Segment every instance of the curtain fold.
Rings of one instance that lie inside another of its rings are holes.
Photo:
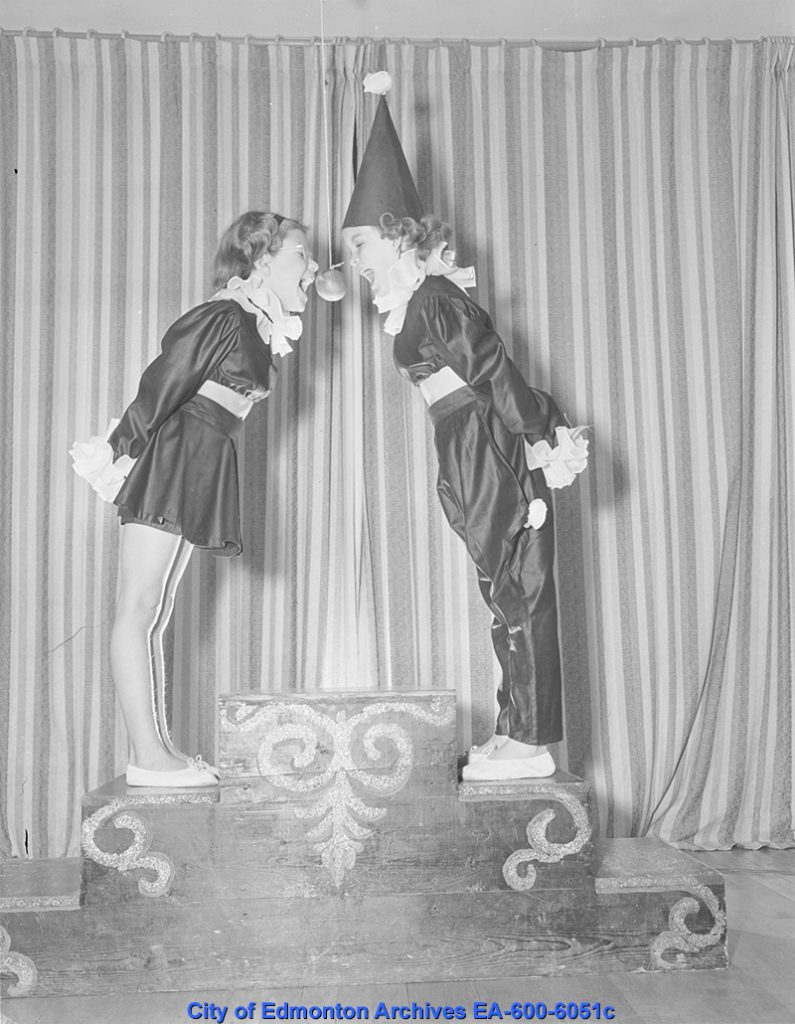
[[[5,595],[0,601],[0,742],[4,789],[0,847],[7,856],[56,856],[78,852],[80,795],[121,771],[125,747],[110,680],[107,647],[114,597],[118,529],[114,515],[72,474],[66,452],[73,439],[99,432],[129,401],[169,322],[209,294],[211,261],[219,232],[244,208],[272,208],[307,222],[321,265],[340,259],[339,229],[376,105],[360,88],[365,73],[386,66],[396,79],[389,106],[427,208],[453,224],[461,262],[477,267],[478,295],[528,380],[554,394],[573,422],[590,425],[593,457],[589,471],[555,498],[567,737],[558,760],[592,781],[600,829],[611,836],[654,833],[675,844],[705,848],[793,844],[792,687],[795,572],[793,166],[793,39],[642,46],[563,52],[526,45],[340,39],[326,46],[330,195],[326,194],[321,56],[317,43],[0,34],[0,321],[2,325],[0,542]],[[245,552],[232,562],[195,554],[180,590],[169,652],[176,739],[184,750],[214,752],[216,695],[228,691],[452,687],[459,693],[459,747],[486,738],[493,724],[495,675],[489,620],[463,547],[444,521],[435,494],[435,459],[422,400],[397,375],[367,294],[349,277],[349,295],[338,305],[312,301],[297,350],[282,361],[273,394],[248,420],[240,452]]]

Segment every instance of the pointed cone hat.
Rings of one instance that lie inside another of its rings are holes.
[[[404,154],[385,99],[382,94],[379,102],[353,192],[342,227],[346,228],[369,225],[377,226],[382,215],[387,212],[397,218],[408,217],[419,220],[423,213],[423,208]]]

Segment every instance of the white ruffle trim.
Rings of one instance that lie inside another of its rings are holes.
[[[394,337],[402,330],[407,310],[408,302],[427,276],[445,276],[463,290],[476,287],[474,267],[462,268],[455,265],[455,252],[447,248],[447,243],[442,243],[424,261],[418,260],[415,249],[405,250],[388,271],[389,293],[373,300],[379,313],[389,313],[383,325],[385,333]]]
[[[552,489],[558,489],[570,485],[578,474],[586,468],[588,457],[588,440],[581,436],[587,427],[581,426],[576,428],[556,427],[555,432],[557,443],[553,449],[545,439],[531,445],[525,442],[525,453],[527,465],[530,470],[542,469],[548,486]]]
[[[104,438],[100,436],[93,436],[86,442],[75,441],[69,452],[73,460],[73,468],[76,473],[88,482],[104,501],[110,502],[114,500],[136,460],[127,455],[123,455],[113,462],[113,450],[107,439],[119,423],[119,419],[113,419],[110,423]]]
[[[253,272],[250,276],[244,279],[237,276],[230,278],[226,287],[213,295],[212,299],[232,299],[256,315],[258,332],[264,343],[270,346],[273,353],[282,357],[294,351],[289,341],[296,341],[301,337],[303,325],[300,316],[286,311],[280,299],[267,286],[266,280],[257,272]]]

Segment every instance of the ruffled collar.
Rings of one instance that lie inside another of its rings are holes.
[[[274,354],[284,356],[293,350],[289,342],[299,339],[302,333],[302,322],[300,316],[288,313],[279,298],[266,286],[264,277],[255,272],[245,279],[235,276],[228,281],[226,288],[219,291],[212,298],[216,300],[224,299],[236,301],[246,310],[255,314],[258,333],[265,344],[269,345]]]
[[[443,276],[450,280],[463,290],[475,287],[475,272],[473,267],[462,268],[455,265],[455,253],[447,248],[446,243],[442,243],[426,260],[418,260],[415,249],[404,251],[389,270],[390,291],[386,295],[373,298],[379,313],[388,313],[384,326],[384,331],[394,337],[402,330],[409,300],[427,276]]]

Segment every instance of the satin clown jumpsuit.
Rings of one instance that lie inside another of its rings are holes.
[[[545,439],[554,447],[555,428],[567,422],[550,396],[528,385],[508,355],[486,312],[443,276],[428,276],[411,298],[402,330],[394,340],[394,358],[398,370],[414,384],[447,365],[469,385],[449,394],[429,407],[439,462],[438,493],[449,524],[463,540],[478,573],[480,589],[493,615],[492,639],[502,674],[497,696],[499,708],[496,732],[524,743],[547,744],[562,739],[561,677],[555,585],[553,576],[554,532],[551,495],[542,470],[527,469],[523,444]],[[530,501],[540,497],[547,504],[547,518],[539,528],[525,526]]]

